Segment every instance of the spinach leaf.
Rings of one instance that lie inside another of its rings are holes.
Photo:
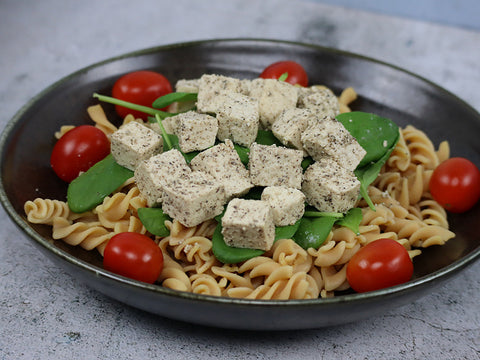
[[[272,131],[266,130],[260,130],[262,129],[258,130],[257,136],[255,141],[257,144],[266,145],[276,145],[283,146],[283,145],[274,135]]]
[[[299,219],[295,224],[281,227],[276,227],[275,230],[275,241],[282,239],[292,239],[294,235],[297,231],[300,225],[301,219]]]
[[[323,217],[312,218],[304,217],[300,219],[300,223],[297,232],[293,235],[293,240],[304,249],[306,250],[311,247],[317,249],[321,246],[328,236],[333,226],[338,218],[329,216],[321,216]]]
[[[221,232],[222,231],[221,220],[220,220],[214,232],[212,239],[212,251],[215,257],[222,263],[229,264],[241,262],[264,254],[264,250],[241,248],[237,248],[229,246],[225,243],[223,236]]]
[[[140,220],[147,230],[150,233],[157,236],[164,237],[169,235],[169,230],[165,225],[165,221],[172,219],[166,214],[165,214],[161,208],[138,208],[138,215]]]
[[[120,165],[116,162],[111,154],[106,157],[97,163],[84,173],[75,179],[69,184],[67,192],[67,201],[71,210],[76,213],[81,213],[92,209],[101,203],[105,197],[109,195],[126,181],[134,175],[134,172]]]
[[[341,218],[336,221],[335,224],[338,225],[342,226],[347,227],[352,230],[355,234],[359,234],[359,226],[362,219],[362,210],[359,208],[352,208]]]
[[[249,160],[249,155],[250,149],[246,147],[241,146],[237,144],[234,144],[234,148],[238,154],[242,163],[246,166],[248,164]]]
[[[153,102],[152,107],[157,109],[161,109],[175,102],[181,102],[196,101],[197,99],[197,93],[175,92],[164,95],[158,98]]]
[[[397,125],[389,119],[378,116],[374,114],[362,112],[350,112],[337,115],[336,119],[341,122],[350,133],[367,152],[358,166],[360,168],[377,161],[382,158],[387,151],[394,146],[398,140],[399,134],[399,129]]]
[[[358,178],[361,184],[360,189],[360,195],[364,198],[371,209],[375,211],[375,207],[368,194],[368,187],[377,177],[383,166],[388,159],[396,144],[396,142],[380,159],[372,164],[356,169],[355,172],[356,177]]]

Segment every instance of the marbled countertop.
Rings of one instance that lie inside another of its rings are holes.
[[[413,303],[358,323],[307,331],[266,333],[213,329],[153,316],[109,299],[78,282],[48,261],[19,231],[0,209],[0,359],[124,359],[150,358],[173,359],[256,359],[345,359],[480,359],[480,279],[480,262],[472,265],[444,286]],[[65,75],[91,64],[129,51],[176,42],[217,38],[250,37],[299,41],[329,46],[361,54],[391,63],[416,73],[444,87],[480,110],[480,45],[480,32],[323,5],[317,2],[278,0],[256,1],[252,0],[166,1],[87,0],[81,1],[31,1],[1,0],[0,5],[0,125],[1,129],[30,98]]]

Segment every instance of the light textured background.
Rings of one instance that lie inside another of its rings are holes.
[[[113,301],[77,282],[48,261],[12,224],[1,209],[0,217],[0,359],[133,359],[146,358],[179,359],[256,359],[345,359],[480,359],[480,279],[480,263],[476,263],[445,286],[409,305],[391,310],[384,315],[353,324],[316,330],[272,333],[264,333],[211,329],[157,317]],[[403,67],[439,84],[480,110],[480,64],[480,32],[332,6],[313,1],[266,0],[150,1],[103,0],[28,1],[0,0],[0,129],[33,96],[62,77],[85,66],[126,52],[174,42],[216,38],[251,37],[301,41],[334,47],[362,54]]]

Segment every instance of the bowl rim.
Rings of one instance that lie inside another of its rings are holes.
[[[35,231],[15,210],[9,199],[4,187],[2,170],[6,147],[12,131],[18,124],[22,122],[23,116],[34,104],[54,89],[73,78],[98,67],[123,59],[171,50],[177,48],[185,48],[212,44],[229,43],[233,44],[246,43],[264,43],[289,45],[309,48],[329,53],[343,55],[382,65],[407,74],[433,87],[449,96],[471,111],[480,119],[480,115],[473,107],[451,92],[431,81],[421,76],[395,65],[366,56],[330,47],[294,41],[259,38],[220,38],[174,43],[136,50],[91,64],[61,78],[45,88],[23,105],[7,123],[2,131],[0,141],[0,202],[13,223],[30,239],[61,260],[80,267],[91,275],[113,281],[118,282],[123,285],[145,291],[186,300],[236,305],[263,306],[296,306],[328,306],[345,303],[358,303],[401,294],[446,278],[457,273],[462,269],[480,258],[480,246],[468,254],[448,265],[438,270],[403,284],[370,292],[348,294],[327,298],[322,298],[298,300],[260,300],[235,298],[198,294],[170,289],[157,285],[144,283],[115,274],[91,264],[74,256],[59,248]]]

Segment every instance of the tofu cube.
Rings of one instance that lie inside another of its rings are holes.
[[[253,184],[257,186],[282,186],[300,189],[302,180],[302,171],[301,163],[303,159],[303,153],[302,151],[275,145],[261,145],[254,142],[250,148],[249,159],[249,164],[250,178]]]
[[[199,79],[181,79],[176,82],[175,87],[175,92],[194,93],[198,93]],[[176,113],[184,112],[192,109],[195,107],[196,101],[185,101],[183,102],[175,102],[169,106],[169,111]]]
[[[260,78],[251,81],[250,92],[250,96],[258,100],[259,104],[260,125],[263,129],[270,130],[277,117],[285,110],[296,107],[298,98],[298,88],[288,83],[276,80],[277,79],[266,79]]]
[[[178,92],[194,93],[198,93],[199,85],[199,79],[181,79],[176,82],[175,87],[175,91]]]
[[[249,173],[241,161],[239,156],[234,147],[233,143],[227,139],[226,141],[202,152],[193,158],[190,164],[191,169],[195,171],[201,171],[209,174],[224,186],[227,200],[246,194],[253,186],[250,180]]]
[[[219,75],[206,74],[199,79],[197,103],[197,111],[204,113],[217,113],[219,108],[223,105],[223,101],[221,95],[227,93],[240,93],[242,90],[242,85],[240,80],[235,78]]]
[[[187,227],[193,227],[222,213],[226,202],[224,187],[209,174],[193,170],[190,174],[167,181],[163,188],[163,202],[162,207],[163,211],[171,217],[178,220],[182,224]]]
[[[218,128],[217,138],[222,141],[229,139],[238,144],[243,146],[248,147],[254,142],[257,136],[259,124],[259,118],[258,101],[239,93],[231,93],[229,94],[224,94],[222,104],[217,112]]]
[[[121,127],[111,135],[111,151],[112,155],[118,164],[123,166],[133,171],[138,166],[141,161],[149,158],[154,155],[162,152],[163,148],[163,141],[161,136],[146,126],[136,122],[131,122]]]
[[[335,95],[329,88],[322,86],[313,86],[308,88],[300,88],[299,91],[298,103],[298,107],[311,109],[321,116],[328,116],[333,118],[340,113],[340,107],[338,99]]]
[[[295,148],[299,150],[303,150],[303,145],[301,139],[301,135],[308,126],[310,121],[315,118],[315,114],[308,109],[292,108],[294,109],[287,109],[280,114],[272,126],[272,131],[276,138],[278,139],[286,146]]]
[[[154,156],[141,162],[139,166],[135,170],[134,175],[137,186],[141,194],[147,201],[148,206],[151,207],[158,206],[162,201],[163,186],[168,181],[180,177],[187,176],[191,171],[191,170],[182,154],[176,148]]]
[[[178,120],[175,115],[171,117],[167,117],[161,121],[164,129],[167,134],[175,134]],[[147,126],[161,136],[162,134],[159,124],[156,122],[152,122],[154,123],[146,123]]]
[[[183,153],[188,153],[194,151],[200,151],[209,148],[215,144],[216,137],[218,130],[218,122],[215,117],[205,114],[201,114],[194,111],[187,111],[189,112],[179,114],[170,118],[170,121],[176,123],[171,127],[173,127],[178,138],[180,147]]]
[[[319,211],[344,213],[355,206],[357,200],[360,192],[360,183],[353,172],[344,168],[331,158],[323,158],[309,166],[305,172],[302,186],[302,190],[306,197],[307,203],[313,206]]]
[[[271,186],[264,189],[261,196],[261,200],[266,202],[272,210],[272,213],[275,226],[286,226],[295,224],[303,215],[305,210],[305,196],[301,191],[297,189],[278,186]]]
[[[335,119],[326,117],[318,121],[312,122],[302,134],[301,137],[304,149],[316,162],[325,157],[330,157],[337,161],[342,166],[351,171],[355,170],[358,165],[365,155],[366,152],[357,141],[343,125]]]
[[[271,209],[267,203],[260,200],[249,200],[236,198],[230,201],[222,219],[222,234],[227,245],[238,248],[245,248],[258,249],[268,251],[272,247],[275,237],[275,228]]]

